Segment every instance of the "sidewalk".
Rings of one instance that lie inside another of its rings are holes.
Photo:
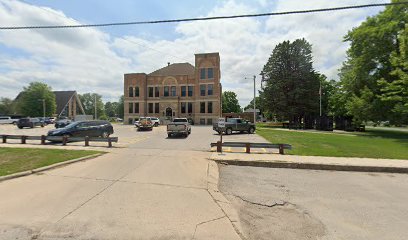
[[[210,159],[220,163],[232,165],[248,166],[261,167],[282,168],[307,169],[320,170],[349,171],[374,172],[404,173],[408,173],[408,160],[384,159],[360,158],[336,157],[306,156],[289,155],[269,154],[258,154],[250,153],[252,154],[240,153],[221,153],[213,152]]]

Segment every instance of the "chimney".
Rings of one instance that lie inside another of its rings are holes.
[[[170,62],[167,63],[169,67],[170,63]]]

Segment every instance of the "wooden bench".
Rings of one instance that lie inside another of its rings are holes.
[[[95,137],[89,138],[91,137],[75,137],[53,136],[47,136],[43,135],[39,136],[15,135],[0,135],[0,139],[1,138],[3,143],[7,143],[7,139],[12,139],[21,140],[21,144],[26,144],[27,139],[28,140],[40,140],[42,145],[46,145],[46,140],[51,141],[58,142],[62,142],[63,143],[61,144],[65,146],[68,142],[80,142],[84,141],[85,142],[85,146],[89,146],[89,142],[106,142],[108,143],[108,147],[112,147],[113,142],[117,143],[118,141],[118,137],[111,137],[105,138]]]
[[[222,151],[222,147],[245,147],[246,149],[246,153],[250,153],[250,149],[253,148],[272,148],[279,149],[279,154],[284,154],[284,149],[292,149],[292,146],[289,144],[282,144],[262,143],[258,143],[238,142],[225,142],[221,143],[219,140],[217,143],[210,143],[211,147],[217,146],[217,152],[221,152]]]

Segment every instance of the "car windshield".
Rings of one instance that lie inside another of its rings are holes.
[[[174,122],[187,122],[187,119],[174,119],[173,123]]]

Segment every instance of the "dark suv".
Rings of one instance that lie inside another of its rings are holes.
[[[35,126],[39,126],[44,127],[44,122],[40,121],[40,119],[36,118],[20,118],[17,123],[17,127],[21,129],[24,127],[34,128]]]
[[[92,137],[101,137],[106,138],[114,132],[111,124],[107,121],[77,121],[79,122],[74,122],[62,128],[55,129],[48,132],[48,136],[52,136],[85,137],[85,136]]]

